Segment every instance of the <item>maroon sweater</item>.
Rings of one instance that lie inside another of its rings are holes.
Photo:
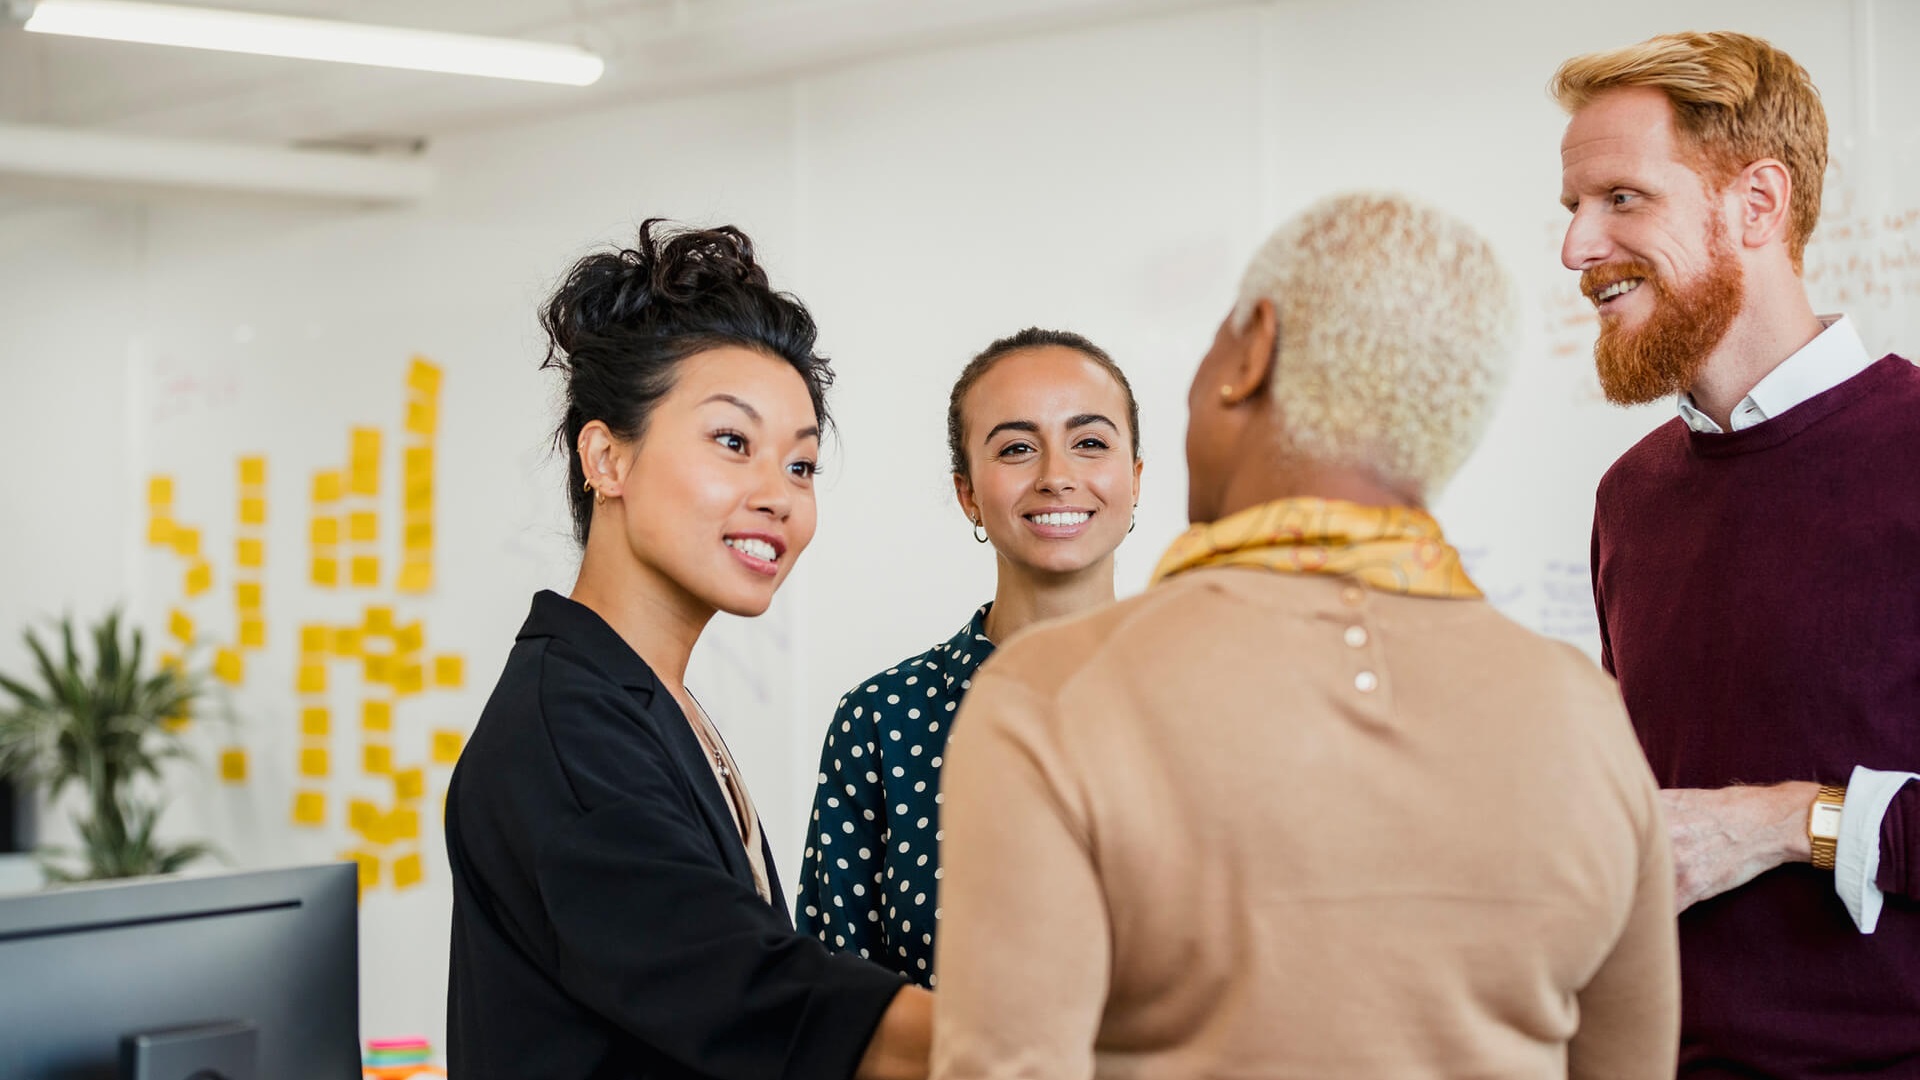
[[[1704,788],[1801,780],[1844,785],[1854,766],[1920,772],[1920,368],[1890,355],[1843,383],[1758,426],[1721,436],[1693,433],[1678,418],[1654,431],[1617,461],[1598,487],[1593,542],[1594,581],[1605,665],[1616,677],[1656,778],[1663,788]],[[1783,866],[1679,916],[1683,991],[1682,1077],[1920,1077],[1920,784],[1908,783],[1896,797],[1883,823],[1878,883],[1888,897],[1876,934],[1860,935],[1834,890],[1833,874],[1802,864]]]

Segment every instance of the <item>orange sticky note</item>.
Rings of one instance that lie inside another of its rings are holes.
[[[404,454],[404,472],[409,482],[419,479],[430,479],[433,468],[433,448],[429,445],[408,448]]]
[[[344,475],[338,470],[325,470],[314,473],[312,490],[312,501],[319,504],[336,502],[343,496],[345,486]]]
[[[410,807],[398,807],[387,815],[387,833],[394,840],[419,840],[421,825],[418,811]]]
[[[239,481],[244,486],[257,486],[266,484],[266,458],[257,456],[239,458]]]
[[[351,558],[350,583],[356,587],[372,587],[377,585],[379,580],[379,560],[377,556],[364,555]]]
[[[439,367],[422,357],[416,356],[412,358],[406,382],[410,389],[425,395],[434,395],[438,393],[441,383],[442,373]]]
[[[414,801],[424,796],[426,788],[424,770],[418,767],[413,767],[396,772],[393,777],[395,786],[396,799],[404,801]]]
[[[363,749],[363,765],[365,773],[377,775],[389,774],[392,770],[392,752],[390,746],[379,744],[368,744]]]
[[[300,722],[302,736],[327,738],[330,732],[330,713],[326,707],[310,706],[302,709]]]
[[[333,650],[335,655],[345,658],[357,658],[363,654],[363,636],[357,628],[343,627],[335,630],[333,634]]]
[[[299,769],[301,775],[316,778],[325,778],[329,773],[329,759],[328,750],[324,747],[307,747],[300,752]]]
[[[256,538],[243,538],[236,541],[236,562],[240,567],[257,568],[264,566],[264,541]]]
[[[235,600],[236,608],[242,611],[256,611],[262,606],[263,594],[263,586],[258,582],[240,582],[235,584]]]
[[[292,817],[295,824],[312,827],[324,825],[326,809],[326,795],[318,791],[298,791],[294,799]]]
[[[370,635],[391,635],[394,627],[394,613],[392,608],[387,606],[370,606],[365,609],[363,624],[365,632]]]
[[[419,651],[424,646],[424,633],[422,623],[417,620],[394,630],[395,650],[400,653],[411,653]]]
[[[242,525],[257,526],[266,524],[266,499],[258,497],[244,497],[240,500],[239,519]]]
[[[219,774],[222,781],[231,784],[243,783],[247,780],[248,763],[246,750],[239,748],[229,748],[222,751],[219,757]]]
[[[301,650],[303,654],[314,655],[325,653],[329,647],[330,637],[326,627],[319,624],[304,624],[301,629]]]
[[[197,560],[189,567],[184,576],[183,588],[187,596],[194,597],[205,593],[212,587],[213,581],[212,566],[204,560]]]
[[[241,653],[231,648],[221,648],[216,652],[213,664],[213,672],[216,677],[229,684],[238,685],[244,680],[244,665]]]
[[[351,494],[363,496],[376,496],[379,490],[378,479],[378,459],[374,458],[364,462],[356,460],[353,464],[349,474],[348,489]]]
[[[310,543],[317,547],[335,546],[340,540],[340,523],[338,518],[328,516],[313,518],[310,525]]]
[[[378,532],[378,515],[370,511],[354,511],[348,515],[348,537],[350,541],[360,543],[376,541]]]
[[[357,798],[350,801],[348,812],[349,827],[354,831],[365,835],[377,826],[381,816],[375,804],[369,800]]]
[[[321,694],[327,691],[327,669],[324,664],[314,663],[307,663],[299,665],[296,685],[298,693]]]
[[[149,506],[156,508],[170,506],[174,498],[174,483],[171,477],[161,475],[157,475],[150,478],[148,488],[148,498]]]
[[[395,860],[393,866],[394,886],[398,889],[406,889],[419,885],[423,878],[422,860],[418,853],[410,853]]]
[[[464,735],[459,730],[439,729],[432,732],[431,741],[431,756],[434,763],[438,765],[450,766],[456,763],[463,747]]]
[[[264,619],[257,617],[242,618],[240,625],[240,646],[247,649],[263,649],[266,644],[266,624]]]
[[[339,579],[339,561],[334,558],[317,557],[312,560],[311,580],[315,585],[328,588],[337,587]]]
[[[191,643],[194,638],[194,622],[186,613],[178,609],[174,609],[170,614],[169,631],[175,638],[185,643]]]
[[[396,692],[402,695],[411,695],[421,693],[425,688],[425,673],[423,664],[415,662],[398,665],[394,672],[393,683]]]
[[[409,560],[403,564],[396,587],[400,592],[412,594],[428,592],[432,587],[433,576],[431,563],[417,560]]]
[[[176,529],[175,523],[170,517],[157,515],[149,520],[148,541],[150,545],[163,546],[172,546]]]
[[[395,677],[395,666],[392,657],[381,654],[366,654],[363,660],[363,680],[374,685],[390,685]]]
[[[408,404],[406,424],[406,430],[410,433],[430,438],[435,434],[437,427],[437,405],[429,400],[414,400]]]
[[[457,654],[446,654],[434,658],[434,684],[440,688],[459,689],[464,683],[464,658]]]
[[[173,548],[178,555],[185,558],[197,558],[200,554],[201,532],[196,528],[178,527],[173,531],[172,540]]]
[[[386,701],[370,700],[362,704],[362,729],[369,731],[390,731],[392,724],[392,704]]]

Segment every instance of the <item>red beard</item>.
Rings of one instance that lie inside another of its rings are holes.
[[[1641,289],[1653,289],[1654,309],[1640,326],[1628,330],[1619,318],[1603,318],[1594,353],[1599,382],[1608,401],[1618,405],[1638,405],[1688,391],[1711,353],[1721,343],[1742,305],[1744,297],[1742,267],[1726,240],[1724,228],[1716,218],[1710,239],[1711,260],[1705,274],[1678,289],[1643,262],[1620,263],[1591,268],[1583,273],[1580,287],[1589,298],[1618,281],[1641,278]]]

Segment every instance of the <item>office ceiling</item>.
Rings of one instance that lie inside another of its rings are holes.
[[[1230,0],[204,0],[208,6],[581,44],[607,59],[607,74],[592,88],[559,87],[56,37],[0,26],[0,120],[164,136],[230,139],[281,144],[382,144],[651,97],[671,95],[805,72],[852,60],[1223,4]]]

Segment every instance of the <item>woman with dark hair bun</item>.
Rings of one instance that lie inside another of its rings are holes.
[[[566,409],[555,440],[567,452],[572,524],[585,553],[571,597],[539,592],[449,786],[444,823],[454,888],[448,1031],[450,1071],[463,1080],[922,1077],[926,1070],[932,996],[858,958],[834,954],[793,928],[753,804],[723,739],[683,682],[691,650],[713,614],[761,615],[815,532],[814,477],[831,371],[815,350],[815,324],[796,298],[772,290],[746,236],[734,228],[675,231],[649,219],[634,246],[580,259],[542,312],[550,343],[545,364],[566,378]]]
[[[1030,328],[995,341],[965,365],[950,392],[947,433],[955,496],[979,543],[991,545],[998,568],[996,593],[951,638],[858,683],[842,697],[826,735],[799,892],[799,925],[830,947],[874,960],[931,989],[938,981],[932,965],[939,919],[941,769],[956,708],[994,647],[1036,621],[1076,614],[1114,601],[1114,552],[1131,530],[1142,468],[1137,405],[1124,373],[1105,351],[1075,332]]]

